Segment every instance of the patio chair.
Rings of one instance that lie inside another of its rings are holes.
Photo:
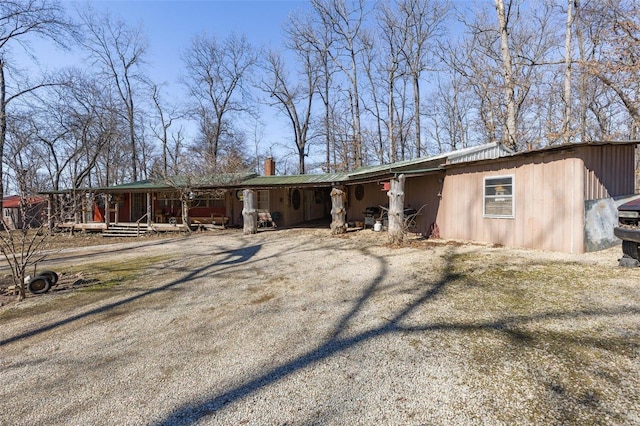
[[[267,228],[275,229],[277,225],[276,224],[273,219],[269,211],[265,210],[257,210],[258,218],[257,222],[257,226],[259,229],[262,228],[266,229]]]

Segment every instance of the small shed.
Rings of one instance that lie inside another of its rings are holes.
[[[442,238],[463,239],[504,245],[571,253],[580,253],[601,249],[618,243],[612,232],[617,220],[616,205],[634,193],[636,141],[612,142],[614,141],[552,146],[542,149],[501,155],[494,158],[470,158],[464,155],[450,155],[445,165],[446,172],[437,219]]]
[[[44,223],[45,217],[45,213],[47,205],[46,198],[39,196],[33,196],[24,198],[17,195],[3,197],[3,203],[2,222],[6,229],[21,229],[25,227],[40,227]]]

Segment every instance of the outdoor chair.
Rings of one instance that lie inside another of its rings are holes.
[[[276,224],[273,219],[269,211],[265,210],[258,210],[258,215],[257,226],[259,229],[262,228],[266,229],[268,228],[275,229],[277,225]]]

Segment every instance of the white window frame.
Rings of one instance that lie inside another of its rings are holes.
[[[501,175],[499,176],[485,176],[483,179],[483,185],[482,190],[483,194],[482,198],[483,202],[483,217],[488,218],[515,218],[515,175]],[[497,197],[510,198],[511,200],[511,214],[507,215],[491,214],[487,214],[486,207],[486,202],[487,198],[499,198]],[[486,195],[487,185],[487,181],[496,180],[498,179],[511,179],[511,194],[498,196],[494,195],[490,196]]]

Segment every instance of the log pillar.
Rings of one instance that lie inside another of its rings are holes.
[[[346,223],[346,210],[344,203],[346,196],[345,191],[334,186],[330,194],[332,202],[332,207],[331,212],[332,218],[331,227],[332,235],[341,234],[345,233],[347,228]]]
[[[404,237],[404,191],[405,175],[401,174],[396,179],[395,177],[390,180],[390,189],[388,192],[389,201],[388,222],[388,231],[389,241],[394,244],[402,242]]]
[[[243,192],[243,208],[242,212],[243,218],[243,232],[245,235],[250,234],[257,234],[257,212],[255,208],[255,192],[250,189],[245,189]]]

